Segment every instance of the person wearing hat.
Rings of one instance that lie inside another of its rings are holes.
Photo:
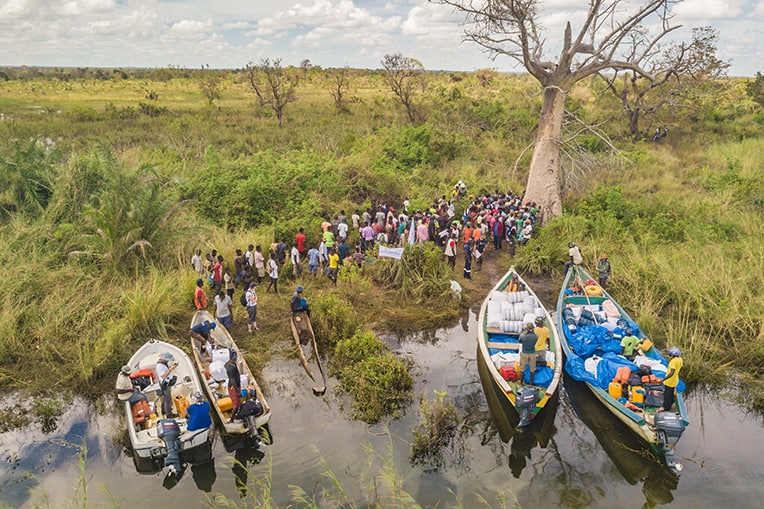
[[[196,288],[194,294],[194,300],[195,306],[197,310],[203,310],[207,308],[208,304],[206,294],[203,288],[203,280],[200,278],[196,280]]]
[[[658,382],[662,382],[664,386],[664,395],[663,410],[670,411],[674,403],[676,390],[679,382],[679,374],[683,366],[683,362],[679,348],[675,347],[670,347],[668,350],[669,359],[668,370],[663,380],[658,379]]]
[[[132,384],[132,380],[130,378],[131,369],[129,365],[123,365],[117,378],[116,387],[117,396],[120,401],[127,401],[132,405],[138,401],[147,399],[145,395]]]
[[[600,286],[603,290],[607,288],[606,287],[607,281],[611,273],[611,266],[607,256],[604,252],[600,258],[597,264],[598,280]]]
[[[310,312],[307,300],[302,297],[303,287],[300,285],[296,287],[296,288],[291,299],[290,306],[293,313],[305,311],[308,316],[310,316]]]
[[[248,325],[248,332],[253,333],[251,332],[259,330],[256,322],[257,314],[257,307],[258,297],[256,293],[256,289],[257,283],[251,281],[245,294],[248,317],[247,323]]]
[[[174,408],[171,391],[172,386],[176,380],[176,376],[171,376],[178,363],[174,361],[174,356],[166,351],[160,354],[155,366],[155,370],[162,393],[162,413],[165,418],[175,418],[178,416],[174,412]]]
[[[190,336],[195,340],[195,344],[200,353],[204,352],[202,347],[212,343],[211,333],[216,327],[217,323],[206,320],[190,328]]]
[[[521,345],[519,369],[518,377],[524,381],[524,373],[526,365],[530,365],[530,385],[533,385],[534,378],[534,374],[536,367],[536,344],[538,340],[538,336],[534,332],[534,323],[526,323],[521,334],[518,336],[518,341]]]
[[[187,430],[192,431],[209,428],[212,424],[210,415],[210,406],[202,394],[203,393],[197,391],[192,396],[192,404],[187,407]]]

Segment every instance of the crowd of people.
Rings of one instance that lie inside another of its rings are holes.
[[[510,192],[483,193],[476,196],[467,196],[466,185],[460,180],[454,187],[450,197],[442,196],[425,209],[411,210],[410,201],[406,198],[398,208],[385,202],[379,203],[363,211],[358,210],[348,216],[343,209],[336,216],[326,216],[316,233],[319,242],[309,243],[303,227],[299,229],[289,246],[285,238],[275,238],[265,255],[262,246],[250,244],[245,252],[236,248],[232,264],[228,264],[223,256],[213,249],[203,257],[198,248],[190,260],[197,277],[194,301],[196,309],[206,309],[208,305],[205,284],[212,290],[216,319],[229,329],[233,322],[234,296],[237,287],[244,288],[240,301],[247,310],[249,333],[259,330],[256,320],[257,310],[257,286],[267,281],[266,292],[278,293],[279,272],[290,266],[295,279],[301,278],[306,260],[308,277],[317,277],[320,272],[336,286],[340,268],[354,265],[360,268],[375,246],[398,247],[410,244],[431,242],[443,249],[445,260],[454,271],[459,254],[463,255],[463,276],[470,279],[473,265],[480,271],[485,250],[490,243],[496,251],[507,247],[513,256],[517,245],[521,245],[531,238],[539,218],[535,202],[522,203],[521,197]]]

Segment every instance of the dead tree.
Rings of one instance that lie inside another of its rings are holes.
[[[295,101],[294,91],[298,81],[297,77],[281,66],[281,60],[277,59],[272,62],[266,57],[258,65],[254,65],[250,62],[245,68],[251,89],[257,95],[259,106],[264,107],[270,107],[276,115],[279,128],[282,128],[283,111],[287,104]]]
[[[605,72],[597,73],[605,83],[606,89],[619,99],[629,123],[629,132],[634,138],[641,135],[640,120],[646,116],[653,116],[664,110],[676,111],[681,108],[692,108],[691,92],[699,87],[725,75],[730,63],[718,59],[716,55],[717,49],[718,32],[711,27],[693,28],[692,42],[678,42],[671,45],[661,53],[650,59],[646,66],[649,78],[632,70]],[[637,30],[631,35],[632,53],[638,53],[650,41],[643,30]]]
[[[329,82],[329,90],[334,102],[335,106],[340,113],[348,111],[347,103],[350,90],[349,68],[346,65],[344,68],[332,71],[328,74]]]
[[[590,0],[585,17],[575,35],[569,21],[560,37],[546,34],[541,22],[541,0],[435,0],[441,3],[452,6],[466,15],[464,39],[477,43],[493,57],[506,56],[519,62],[543,86],[543,101],[524,199],[538,203],[544,221],[562,214],[560,183],[560,166],[561,132],[566,97],[575,83],[609,69],[615,71],[629,71],[649,79],[655,79],[645,67],[664,39],[679,26],[672,24],[671,7],[675,0],[646,0],[640,7],[627,0]],[[656,27],[647,38],[647,44],[638,52],[632,52],[631,35],[648,25]],[[550,57],[544,46],[547,39],[560,41],[562,46],[557,57]]]

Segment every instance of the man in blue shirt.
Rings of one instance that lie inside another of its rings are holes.
[[[202,392],[197,392],[192,396],[193,404],[187,408],[187,431],[193,431],[207,428],[211,426],[212,422],[210,415],[210,406],[201,393]]]

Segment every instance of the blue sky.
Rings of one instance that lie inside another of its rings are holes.
[[[238,68],[261,58],[281,58],[283,64],[297,65],[305,59],[323,67],[379,68],[384,55],[398,52],[420,60],[427,70],[472,70],[490,67],[502,71],[524,71],[506,56],[491,60],[474,44],[462,41],[461,16],[447,7],[421,0],[0,0],[0,65],[116,67],[160,67],[169,65],[193,68],[205,65],[215,68]],[[764,72],[764,0],[683,0],[674,5],[675,21],[685,27],[678,34],[687,37],[692,27],[711,25],[719,31],[718,57],[731,61],[730,76],[752,76],[758,71]],[[542,7],[543,21],[550,47],[560,38],[564,21],[571,20],[574,30],[589,0],[545,0]]]

